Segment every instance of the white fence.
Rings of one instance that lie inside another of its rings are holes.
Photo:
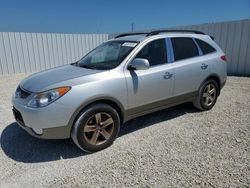
[[[92,49],[103,42],[108,40],[108,34],[65,34],[43,33],[24,33],[0,32],[0,74],[12,74],[24,72],[34,72],[69,63],[74,62],[79,59]],[[246,20],[216,23],[195,25],[190,26],[178,27],[175,29],[188,29],[199,30],[215,37],[215,40],[225,52],[228,58],[228,74],[235,75],[250,76],[250,19]],[[111,38],[117,34],[114,34],[109,36]]]
[[[39,71],[61,65],[68,64],[74,62],[78,60],[95,47],[103,42],[108,40],[108,34],[67,34],[45,33],[26,33],[0,32],[0,74],[12,74],[26,72],[34,72]]]

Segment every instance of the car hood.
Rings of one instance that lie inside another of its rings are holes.
[[[97,70],[82,68],[71,65],[64,65],[66,66],[62,66],[47,70],[34,74],[30,76],[23,80],[20,84],[21,87],[26,90],[32,92],[40,92],[44,91],[52,86],[58,83],[76,78],[94,74],[101,72],[103,72],[101,70]]]

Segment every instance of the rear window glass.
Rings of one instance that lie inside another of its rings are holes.
[[[192,39],[193,38],[185,38],[182,37],[178,38],[173,38],[171,39],[174,53],[175,61],[180,60],[197,56],[199,56],[199,54],[198,49],[196,45]]]
[[[202,50],[203,54],[206,54],[211,53],[216,51],[212,46],[205,42],[199,39],[195,39],[201,50]]]

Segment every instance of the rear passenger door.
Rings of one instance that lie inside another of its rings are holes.
[[[174,37],[170,39],[172,40],[171,41],[173,53],[173,66],[175,69],[175,79],[174,96],[189,95],[192,97],[196,94],[196,92],[201,84],[204,80],[209,74],[210,73],[209,69],[209,65],[206,63],[204,63],[204,57],[202,56],[202,52],[194,39],[190,37]]]

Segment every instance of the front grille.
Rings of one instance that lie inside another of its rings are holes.
[[[16,120],[17,121],[21,123],[23,125],[24,125],[24,121],[22,116],[20,112],[15,108],[13,108],[13,113]]]
[[[19,85],[16,91],[16,97],[19,98],[25,99],[26,98],[31,94],[21,88]]]

